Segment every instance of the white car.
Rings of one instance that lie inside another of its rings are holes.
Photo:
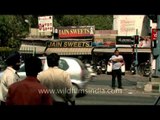
[[[88,71],[83,63],[79,59],[70,57],[60,57],[59,65],[59,69],[60,68],[66,71],[70,74],[71,78],[71,81],[73,85],[74,89],[76,95],[81,95],[78,93],[80,93],[84,94],[85,90],[84,89],[86,88],[87,84],[91,79],[91,77]],[[26,76],[25,69],[25,65],[26,64],[22,63],[19,70],[18,71],[19,77],[20,75],[21,80],[25,78]],[[46,70],[48,68],[47,61],[46,57],[38,57],[41,59],[43,67],[43,70]],[[1,72],[0,77],[2,74]]]

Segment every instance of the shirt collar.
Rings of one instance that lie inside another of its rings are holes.
[[[8,67],[6,68],[12,71],[12,72],[16,73],[16,69],[15,71],[12,67]]]
[[[57,70],[58,66],[53,66],[55,67],[48,67],[51,68],[56,68]]]
[[[37,82],[41,82],[35,77],[31,76],[27,76],[25,80],[30,81]]]

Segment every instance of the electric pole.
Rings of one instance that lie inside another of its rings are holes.
[[[156,42],[157,40],[156,44],[158,45],[156,45],[157,49],[156,48],[158,55],[156,61],[156,65],[155,76],[160,77],[160,15],[158,15],[157,18],[157,31],[158,29],[157,38]]]
[[[136,55],[136,59],[135,57],[136,61],[136,74],[138,74],[138,66],[137,68],[138,64],[138,53],[137,49],[138,49],[139,38],[138,33],[138,29],[136,29],[136,35],[138,39],[136,43],[135,41],[136,47],[136,53],[135,51]],[[136,41],[136,38],[135,39]]]

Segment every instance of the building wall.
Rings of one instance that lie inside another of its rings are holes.
[[[106,46],[111,46],[115,45],[116,39],[116,38],[118,31],[116,30],[95,30],[94,38],[94,42],[97,43],[102,43]]]
[[[50,36],[52,35],[51,32],[39,32],[37,28],[31,28],[31,33],[28,35],[32,37],[37,37]]]
[[[150,27],[155,29],[156,27],[157,29],[157,23],[156,23],[151,20],[150,21]]]
[[[114,15],[113,26],[113,30],[118,30],[118,36],[132,36],[136,34],[136,29],[138,29],[138,35],[143,36],[147,36],[150,32],[150,19],[145,15]]]

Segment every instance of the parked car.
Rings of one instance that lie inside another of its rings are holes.
[[[85,92],[84,88],[85,89],[87,85],[87,84],[91,79],[90,73],[88,71],[83,63],[79,59],[70,57],[60,57],[59,65],[59,69],[60,68],[66,71],[70,74],[71,78],[71,81],[73,85],[75,95],[77,96],[81,94],[84,94]],[[19,70],[18,71],[19,77],[20,75],[21,80],[25,78],[26,76],[25,69],[25,65],[26,64],[22,63]],[[41,59],[42,63],[43,70],[46,70],[48,68],[47,61],[46,57],[38,57]],[[2,74],[2,73],[0,74],[1,76]]]

